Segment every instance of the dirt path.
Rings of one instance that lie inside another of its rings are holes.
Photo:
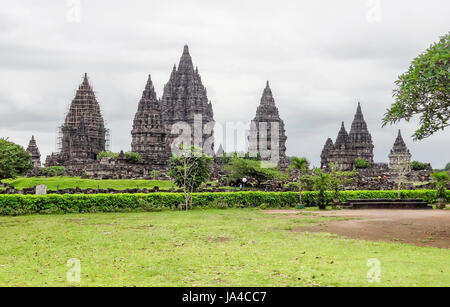
[[[344,237],[375,241],[384,241],[410,243],[421,246],[426,246],[450,249],[450,210],[344,210],[316,212],[306,211],[278,210],[271,210],[267,213],[276,214],[285,214],[290,218],[336,217],[350,218],[349,220],[325,222],[326,226],[308,226],[295,228],[294,231],[325,232],[333,233]],[[302,215],[305,211],[308,215]]]

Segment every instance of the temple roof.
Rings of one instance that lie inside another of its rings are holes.
[[[100,127],[102,128],[104,127],[104,123],[99,104],[96,99],[95,94],[89,82],[88,78],[87,73],[85,73],[82,81],[70,106],[69,111],[66,116],[65,121],[65,125],[69,126],[74,127],[78,126],[81,122],[88,126]]]
[[[403,139],[401,134],[401,130],[399,130],[398,133],[398,135],[396,139],[393,147],[391,151],[391,153],[409,153],[409,151]]]
[[[272,120],[277,121],[281,121],[278,108],[276,107],[275,102],[272,91],[269,85],[269,81],[267,81],[266,86],[264,90],[258,107],[256,112],[256,116],[254,120],[259,121],[270,121]]]
[[[349,136],[345,128],[345,126],[344,122],[342,122],[341,127],[336,140],[335,143],[335,147],[339,147],[342,145],[347,145],[349,142]]]
[[[212,118],[213,114],[212,107],[207,97],[207,92],[202,83],[201,77],[198,72],[198,68],[194,69],[194,67],[188,46],[184,46],[182,55],[179,62],[178,68],[174,65],[170,78],[164,87],[164,90],[162,98],[162,103],[164,107],[165,115],[172,107],[176,110],[174,114],[175,118],[172,116],[167,120],[181,120],[189,114],[192,116],[192,113],[200,113],[208,116]]]
[[[26,151],[31,154],[32,157],[40,157],[40,152],[37,146],[36,140],[35,139],[33,135],[30,141],[26,150]]]
[[[357,110],[352,123],[351,128],[349,135],[349,138],[350,142],[355,143],[363,143],[372,144],[372,138],[368,130],[367,124],[364,118],[361,107],[361,104],[358,102]]]

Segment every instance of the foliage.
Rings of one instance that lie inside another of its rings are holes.
[[[343,171],[339,170],[338,165],[337,163],[331,163],[329,164],[330,174],[329,182],[330,188],[334,194],[334,198],[337,199],[339,198],[339,193],[344,189],[345,185],[352,184],[358,179],[356,178],[358,174],[356,170],[350,171]]]
[[[297,170],[298,174],[298,180],[299,200],[299,205],[302,205],[302,192],[303,188],[304,180],[303,176],[308,173],[309,169],[309,161],[305,158],[292,157],[290,163],[290,169],[293,169]]]
[[[0,195],[0,215],[14,215],[60,213],[118,212],[139,211],[145,211],[150,203],[152,210],[166,209],[175,210],[184,200],[184,193],[168,193],[160,192],[145,194],[63,194],[29,195],[14,194],[10,195]],[[231,208],[260,208],[263,204],[265,208],[294,208],[298,203],[298,192],[269,192],[253,191],[251,192],[223,192],[219,193],[207,192],[191,194],[193,207],[204,208],[217,207],[217,204]],[[342,191],[339,195],[340,202],[344,202],[348,199],[397,199],[397,191]],[[436,203],[438,198],[436,190],[404,190],[401,194],[403,198],[421,199],[428,203]],[[303,192],[303,202],[306,206],[313,207],[319,203],[320,198],[324,198],[324,203],[331,203],[334,192],[326,191],[321,195],[316,191],[312,192]],[[450,201],[450,191],[446,191],[445,201]],[[143,199],[146,203],[139,201]]]
[[[160,171],[158,170],[152,170],[150,173],[150,178],[154,179],[152,180],[157,180],[160,176]]]
[[[180,156],[172,156],[170,162],[168,175],[173,178],[175,183],[178,187],[183,188],[185,199],[185,206],[187,211],[192,205],[192,198],[191,194],[199,189],[201,185],[209,180],[210,176],[210,169],[213,159],[207,156],[199,148],[192,147],[182,149]]]
[[[142,157],[139,153],[135,152],[126,152],[125,155],[126,161],[131,164],[138,164],[142,162]]]
[[[139,153],[133,152],[127,152],[125,153],[124,153],[126,161],[131,164],[138,164],[142,162],[142,157]],[[119,153],[115,153],[108,151],[109,152],[102,151],[97,155],[97,159],[100,160],[103,158],[110,158],[115,159],[119,158],[120,154]]]
[[[445,198],[446,192],[446,186],[448,182],[450,177],[448,173],[446,172],[435,172],[430,175],[432,176],[437,192],[437,197],[443,199]]]
[[[318,205],[320,209],[324,209],[329,202],[328,198],[327,197],[326,192],[330,184],[330,175],[326,173],[325,173],[320,169],[316,169],[313,171],[314,189],[318,192],[317,197],[317,205]]]
[[[66,170],[65,167],[61,166],[52,166],[48,167],[42,167],[40,170],[41,175],[49,177],[63,176],[64,175]]]
[[[448,163],[447,163],[444,169],[446,171],[450,171],[450,162]]]
[[[107,157],[105,158],[110,158],[117,159],[119,155],[119,153],[115,153],[108,151],[100,151],[102,152],[98,153],[97,158],[98,160],[102,160],[100,159]]]
[[[83,179],[79,177],[65,177],[21,177],[9,180],[4,180],[16,189],[21,190],[25,188],[32,188],[37,185],[43,184],[46,185],[48,190],[56,191],[58,189],[74,189],[78,187],[81,189],[112,189],[116,190],[135,189],[137,188],[142,189],[152,189],[157,186],[161,190],[169,190],[173,185],[173,181],[155,180],[113,179],[96,180],[92,179]]]
[[[224,152],[222,156],[219,156],[215,158],[218,164],[226,164],[230,163],[232,159],[237,158],[241,158],[246,160],[259,161],[261,160],[261,156],[259,152],[255,157],[254,155],[250,155],[250,153],[236,152],[229,154],[231,153],[226,153]]]
[[[411,164],[411,169],[414,170],[427,170],[430,166],[430,164],[428,163],[423,163],[416,161],[412,161]]]
[[[31,155],[27,152],[20,146],[16,144],[5,139],[0,139],[0,180],[2,179],[15,178],[28,172],[33,168],[31,161]]]
[[[271,180],[286,180],[288,175],[280,171],[275,167],[270,168],[263,165],[262,162],[240,158],[235,157],[226,165],[223,168],[227,176],[228,182],[240,182],[244,178],[248,179],[249,184],[252,184],[256,186],[259,186],[266,181]]]
[[[371,167],[371,164],[366,160],[360,158],[356,158],[354,162],[355,162],[355,168],[358,169],[366,169]]]
[[[420,127],[414,132],[414,139],[419,140],[426,138],[450,125],[450,32],[440,38],[440,41],[432,45],[423,53],[414,59],[408,71],[399,77],[396,83],[397,87],[394,91],[394,95],[395,101],[385,115],[383,119],[383,125],[394,124],[403,119],[409,122],[415,115],[420,115]]]

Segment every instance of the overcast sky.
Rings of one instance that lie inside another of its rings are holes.
[[[357,105],[361,101],[364,114],[375,145],[375,162],[385,162],[400,127],[414,160],[432,163],[435,168],[442,168],[450,159],[450,128],[423,141],[413,142],[411,137],[418,122],[414,122],[381,128],[381,118],[392,102],[392,92],[397,76],[407,70],[412,59],[450,30],[450,1],[373,0],[331,1],[200,0],[178,1],[169,0],[123,1],[1,0],[0,23],[0,135],[26,147],[31,135],[35,135],[43,157],[55,150],[56,128],[60,125],[84,73],[88,73],[108,127],[112,133],[112,151],[130,150],[132,120],[149,73],[152,77],[158,96],[162,95],[163,86],[168,80],[173,64],[178,64],[184,44],[188,44],[194,63],[198,68],[212,104],[217,122],[248,122],[254,117],[266,80],[270,82],[276,102],[286,126],[288,155],[305,156],[318,166],[322,148],[327,138],[335,139],[342,120],[349,131]]]

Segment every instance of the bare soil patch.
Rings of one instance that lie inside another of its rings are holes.
[[[336,220],[323,222],[319,225],[296,227],[292,231],[307,232],[326,232],[349,238],[376,241],[383,241],[409,243],[421,246],[435,247],[449,249],[450,247],[450,210],[380,210],[352,210],[318,211],[313,212],[307,211],[277,210],[266,211],[272,214],[284,214],[290,218],[338,217],[347,218],[349,220]]]

